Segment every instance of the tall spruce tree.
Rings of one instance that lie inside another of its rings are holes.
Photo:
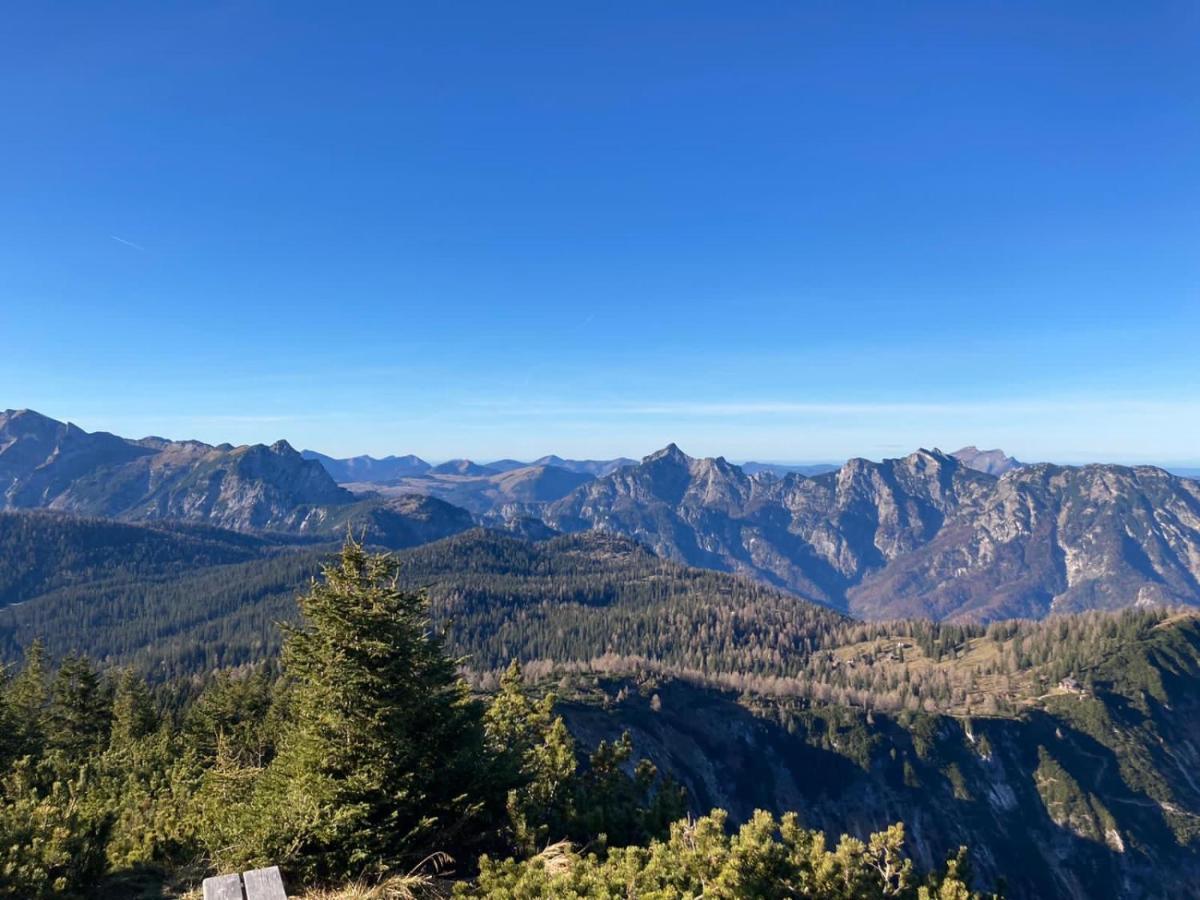
[[[425,596],[397,588],[397,564],[391,556],[370,554],[349,538],[340,556],[299,600],[303,623],[288,630],[282,663],[292,686],[289,720],[276,756],[256,781],[249,838],[241,843],[249,862],[281,864],[302,878],[358,876],[410,867],[433,851],[453,851],[470,843],[481,814],[489,770],[484,750],[481,712],[429,624]]]
[[[44,719],[49,697],[44,645],[40,638],[34,640],[25,650],[22,669],[7,687],[6,693],[13,722],[13,730],[10,743],[11,756],[18,757],[26,754],[40,756],[44,749]]]
[[[117,678],[112,707],[112,718],[110,745],[112,749],[123,749],[150,733],[156,726],[155,710],[145,681],[130,669],[124,669]]]
[[[48,748],[62,752],[67,760],[81,762],[103,751],[107,745],[111,713],[111,701],[96,670],[86,657],[71,655],[63,660],[51,683],[49,704],[45,719],[46,737]]]

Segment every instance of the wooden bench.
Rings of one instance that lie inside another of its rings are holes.
[[[272,867],[248,871],[241,875],[231,874],[207,878],[203,882],[203,900],[288,900],[278,867]]]

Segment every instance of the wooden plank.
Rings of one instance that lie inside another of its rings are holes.
[[[203,900],[243,900],[241,880],[238,873],[207,878],[203,882]]]
[[[278,866],[270,867],[246,872],[243,876],[247,900],[288,900]]]

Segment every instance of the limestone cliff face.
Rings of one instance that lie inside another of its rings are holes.
[[[1128,468],[1116,466],[1062,467],[1042,464],[1008,471],[990,490],[959,508],[932,541],[850,590],[851,609],[863,615],[986,619],[1117,608],[1138,604],[1200,603],[1200,484],[1151,467]]]
[[[749,475],[722,459],[693,459],[672,445],[642,461],[586,484],[540,511],[547,524],[564,532],[600,528],[633,536],[662,555],[692,564],[754,575],[804,596],[865,617],[927,616],[944,619],[989,619],[1152,603],[1200,603],[1200,484],[1151,467],[1029,465],[1010,468],[997,478],[938,451],[922,450],[903,458],[876,462],[854,458],[834,472],[813,477]]]

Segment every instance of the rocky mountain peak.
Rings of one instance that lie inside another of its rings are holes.
[[[646,465],[663,462],[686,466],[693,462],[693,458],[684,453],[673,441],[665,447],[643,458],[642,464]]]
[[[19,422],[42,425],[56,428],[64,424],[29,408],[10,409],[0,412],[0,422]]]
[[[950,455],[969,468],[992,475],[998,476],[1024,465],[1016,459],[1007,455],[1001,449],[981,450],[971,445],[955,451]]]
[[[954,458],[935,447],[931,449],[923,448],[919,448],[915,451],[907,456],[906,460],[913,464],[930,464],[955,463]]]
[[[44,440],[49,440],[72,429],[79,431],[73,424],[59,422],[30,409],[8,409],[0,413],[0,434],[10,440],[21,438],[35,437]]]

